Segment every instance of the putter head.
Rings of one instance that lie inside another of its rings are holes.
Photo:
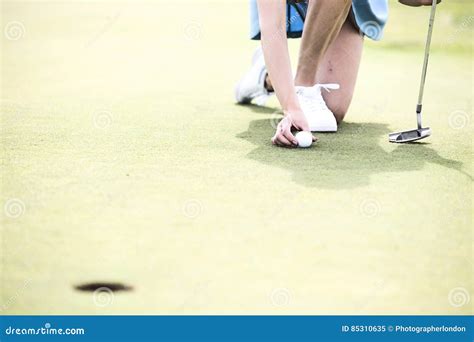
[[[431,134],[431,130],[429,127],[425,128],[424,128],[407,131],[401,132],[390,133],[389,136],[389,141],[393,143],[406,143],[415,141],[423,139],[430,136]]]

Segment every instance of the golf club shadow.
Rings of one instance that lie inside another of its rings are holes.
[[[247,155],[248,158],[265,164],[291,171],[295,182],[308,187],[339,189],[348,189],[369,185],[372,176],[380,173],[401,172],[420,170],[428,163],[434,163],[460,172],[472,179],[470,175],[462,171],[463,163],[438,156],[437,152],[424,143],[398,145],[394,150],[388,152],[381,147],[381,141],[388,143],[387,136],[389,130],[387,125],[378,123],[343,123],[340,127],[337,134],[315,134],[321,139],[316,145],[309,149],[291,149],[277,148],[271,144],[270,139],[274,132],[274,119],[258,119],[250,122],[248,130],[236,136],[250,142],[257,147]]]

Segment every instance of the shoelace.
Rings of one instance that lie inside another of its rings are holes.
[[[317,84],[311,87],[300,89],[299,88],[297,92],[306,100],[310,100],[309,102],[314,105],[316,103],[312,100],[316,98],[318,107],[322,109],[328,109],[326,104],[324,100],[321,95],[321,89],[327,90],[325,91],[330,92],[332,90],[336,90],[340,89],[340,85],[333,83],[329,83],[327,84]],[[260,106],[264,106],[268,100],[274,93],[266,93],[256,96],[254,99],[255,104]]]
[[[327,90],[325,91],[330,92],[333,90],[337,90],[340,88],[340,84],[330,83],[328,84],[317,84],[311,87],[303,88],[298,89],[297,92],[302,98],[307,103],[312,106],[317,106],[318,109],[327,110],[328,108],[324,100],[321,95],[321,89]]]

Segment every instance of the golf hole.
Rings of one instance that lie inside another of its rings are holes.
[[[99,290],[97,289],[105,288],[109,289],[114,292],[120,292],[124,291],[125,292],[133,290],[133,287],[122,283],[116,282],[93,282],[89,283],[86,283],[74,286],[75,289],[82,292],[93,292]]]

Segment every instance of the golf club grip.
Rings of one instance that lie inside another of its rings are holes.
[[[421,112],[422,102],[423,101],[424,89],[426,78],[428,64],[430,51],[431,41],[433,29],[437,4],[437,0],[433,0],[430,18],[428,32],[425,49],[425,54],[421,80],[417,108],[417,113]]]

